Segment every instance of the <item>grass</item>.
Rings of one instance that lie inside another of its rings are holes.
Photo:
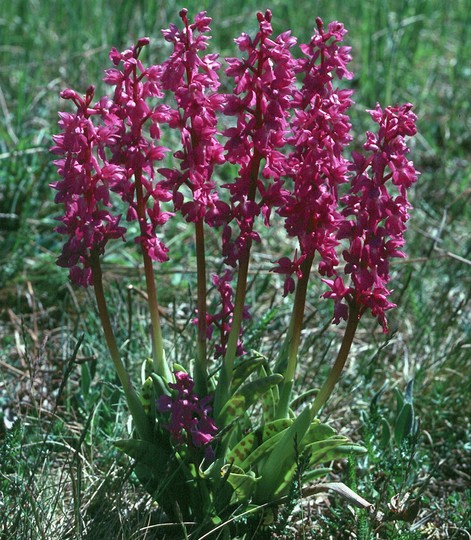
[[[369,446],[367,457],[360,462],[338,464],[334,477],[348,483],[376,505],[374,515],[351,509],[342,499],[328,495],[302,499],[285,527],[286,538],[469,538],[471,523],[469,505],[470,453],[469,388],[471,348],[470,271],[471,260],[470,219],[471,172],[470,75],[471,15],[466,0],[447,3],[436,0],[347,1],[342,3],[274,0],[265,4],[273,10],[275,31],[291,28],[301,41],[309,38],[316,16],[345,22],[354,60],[356,106],[351,116],[359,134],[369,126],[364,108],[411,100],[419,117],[419,133],[412,156],[422,174],[413,194],[414,208],[408,238],[408,259],[394,265],[395,300],[400,306],[391,316],[391,334],[383,336],[370,321],[361,324],[347,373],[324,414],[335,425]],[[132,2],[19,0],[5,3],[0,16],[0,368],[0,538],[133,538],[166,538],[156,508],[139,487],[126,460],[109,442],[126,434],[126,414],[117,383],[107,358],[92,297],[67,285],[65,273],[53,264],[61,246],[52,230],[56,213],[48,183],[56,178],[47,149],[56,127],[59,91],[68,85],[83,91],[92,82],[100,81],[110,47],[124,48],[138,36],[152,36],[151,59],[162,60],[167,49],[158,31],[177,19],[178,6],[171,2],[141,0]],[[188,358],[192,342],[182,336],[194,306],[189,294],[196,281],[187,257],[192,243],[182,223],[171,224],[172,262],[159,270],[168,354]],[[113,317],[131,369],[137,373],[148,346],[145,305],[139,293],[140,277],[132,277],[136,262],[130,253],[115,250],[107,260],[106,270],[113,294]],[[338,341],[337,329],[325,326],[331,307],[317,301],[319,291],[313,288],[307,314],[309,321],[301,355],[304,368],[298,377],[307,386],[320,385]],[[253,345],[268,354],[285,328],[288,304],[279,302],[280,282],[266,272],[270,260],[279,257],[280,237],[276,236],[256,258],[250,299],[257,299],[261,315],[273,307],[273,317],[266,323],[272,342],[258,338],[255,325]],[[261,5],[253,0],[234,2],[202,0],[197,5],[213,16],[213,48],[228,56],[234,53],[232,38],[256,27],[254,14]],[[396,389],[403,393],[411,378],[414,382],[414,409],[421,422],[418,436],[399,444],[393,439],[386,451],[380,444],[384,428],[397,422]],[[406,511],[414,498],[419,502],[418,514],[410,523],[388,507],[396,494],[403,501]],[[369,405],[385,381],[388,385],[373,411]],[[187,2],[192,12],[197,3]]]

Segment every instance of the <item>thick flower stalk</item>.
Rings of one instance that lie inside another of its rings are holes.
[[[223,232],[223,252],[226,264],[238,268],[237,282],[233,318],[215,401],[215,409],[218,413],[229,395],[233,363],[236,355],[245,308],[245,298],[251,246],[253,241],[260,242],[260,237],[254,226],[257,216],[262,215],[268,226],[271,210],[283,204],[284,196],[282,176],[285,172],[286,159],[281,150],[286,145],[286,135],[289,129],[289,117],[290,99],[295,79],[294,69],[296,64],[289,50],[296,42],[289,31],[279,35],[276,39],[272,39],[271,13],[268,9],[264,14],[258,13],[259,30],[254,39],[244,33],[234,41],[246,56],[242,58],[226,58],[229,67],[225,73],[235,81],[234,93],[227,97],[224,114],[235,117],[236,125],[223,131],[228,140],[225,146],[227,161],[239,166],[238,175],[234,182],[223,186],[230,191],[231,211],[231,223],[227,224]]]
[[[94,96],[94,88],[90,87],[83,97],[69,88],[62,92],[60,97],[72,101],[77,109],[76,114],[60,113],[62,133],[53,137],[55,144],[51,151],[64,157],[54,162],[62,179],[50,185],[58,191],[54,201],[63,204],[65,208],[64,216],[59,219],[62,223],[56,230],[68,237],[57,263],[61,266],[69,267],[71,282],[86,287],[93,284],[96,296],[98,309],[108,347],[117,374],[123,387],[129,407],[139,434],[143,439],[151,439],[151,429],[141,404],[122,361],[112,328],[104,294],[100,261],[108,241],[115,238],[124,238],[125,228],[118,226],[120,216],[111,214],[110,191],[127,176],[124,167],[107,161],[103,148],[109,139],[110,133],[95,126],[92,119],[106,114],[103,100],[92,107],[91,103]]]
[[[341,23],[331,22],[325,30],[322,20],[318,18],[316,31],[308,44],[300,46],[305,56],[297,64],[296,71],[302,78],[302,86],[293,92],[291,104],[294,111],[289,142],[293,149],[288,158],[287,174],[290,178],[292,187],[278,213],[285,219],[285,227],[288,235],[297,239],[299,247],[292,261],[284,256],[273,271],[286,274],[285,295],[295,290],[294,273],[298,277],[290,327],[277,362],[276,370],[284,374],[279,415],[285,416],[297,362],[297,355],[303,320],[307,286],[313,261],[317,252],[320,256],[319,269],[321,274],[331,276],[338,262],[336,251],[337,241],[336,236],[341,216],[338,209],[338,187],[347,181],[349,161],[342,154],[351,140],[351,124],[346,113],[352,103],[352,91],[336,89],[333,84],[334,77],[351,79],[353,75],[346,67],[350,60],[350,48],[341,45],[346,31]]]
[[[160,123],[169,120],[169,110],[167,106],[160,104],[153,107],[148,104],[149,100],[163,97],[160,86],[162,71],[161,66],[155,65],[146,69],[139,58],[143,47],[149,43],[149,38],[141,38],[136,45],[120,53],[114,47],[109,56],[115,66],[122,65],[122,69],[114,68],[107,70],[104,81],[115,87],[113,99],[109,101],[107,114],[103,118],[106,127],[111,133],[108,148],[112,155],[110,162],[124,167],[126,176],[124,180],[116,184],[113,188],[128,205],[127,221],[138,220],[140,233],[135,241],[141,245],[152,326],[154,364],[156,372],[167,378],[171,376],[165,359],[157,297],[152,261],[165,262],[168,258],[168,249],[157,235],[157,231],[172,215],[162,209],[161,203],[171,200],[171,192],[155,179],[155,164],[163,159],[168,149],[156,144],[160,137]]]
[[[405,136],[413,136],[416,132],[416,116],[412,111],[412,104],[406,104],[401,106],[388,107],[383,111],[379,105],[369,113],[379,126],[378,133],[367,132],[367,142],[363,145],[366,155],[354,153],[351,169],[354,173],[351,190],[342,200],[344,207],[342,213],[344,218],[337,235],[338,240],[347,240],[350,246],[342,252],[345,263],[343,276],[338,270],[335,278],[322,280],[331,288],[322,296],[335,300],[334,323],[338,323],[342,318],[348,321],[341,347],[329,376],[316,397],[311,409],[313,418],[331,395],[345,365],[359,320],[369,308],[386,333],[388,329],[385,312],[396,306],[387,299],[392,291],[388,288],[390,258],[406,256],[400,249],[405,244],[404,235],[411,205],[408,201],[407,190],[416,181],[419,174],[406,156],[409,151],[405,141]],[[393,195],[391,183],[398,192]]]
[[[164,38],[173,44],[174,49],[169,59],[163,63],[161,81],[163,90],[171,91],[178,107],[170,112],[168,122],[170,127],[180,131],[182,148],[174,153],[174,157],[180,161],[180,169],[163,168],[158,171],[167,178],[165,184],[172,191],[174,206],[188,221],[195,223],[195,239],[197,262],[197,300],[198,352],[195,375],[196,385],[199,391],[207,391],[206,304],[206,269],[204,231],[203,227],[205,221],[212,226],[220,224],[222,218],[226,222],[229,206],[220,200],[212,178],[214,165],[224,163],[223,148],[217,139],[217,111],[221,110],[225,99],[223,95],[218,93],[219,83],[218,72],[220,65],[215,54],[199,55],[207,48],[210,19],[205,12],[200,12],[190,25],[187,15],[187,10],[183,9],[179,12],[184,25],[181,31],[174,25],[163,31]],[[184,189],[189,190],[189,200],[185,200]]]

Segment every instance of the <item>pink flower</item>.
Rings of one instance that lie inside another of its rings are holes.
[[[294,147],[288,158],[287,175],[292,179],[293,188],[277,211],[285,220],[285,227],[289,236],[297,238],[302,258],[313,257],[317,251],[322,258],[318,269],[322,275],[331,276],[338,261],[336,251],[336,233],[341,217],[338,211],[338,186],[347,182],[349,161],[341,155],[352,138],[350,134],[351,125],[346,112],[352,103],[350,90],[335,89],[332,82],[334,76],[350,78],[352,74],[345,69],[350,60],[349,48],[338,46],[346,32],[339,22],[330,23],[326,32],[321,20],[317,18],[317,29],[309,44],[300,46],[306,57],[298,62],[296,70],[302,77],[302,86],[293,92],[292,106],[294,113],[291,128],[292,133],[288,141]],[[288,273],[284,292],[294,291],[294,282]],[[280,266],[277,271],[285,274],[288,265],[284,263],[284,270]],[[294,265],[291,270],[299,269],[299,265]]]
[[[232,273],[227,269],[221,277],[214,273],[211,278],[212,284],[216,287],[219,296],[220,310],[213,314],[207,313],[206,317],[207,327],[207,335],[208,339],[212,339],[215,328],[217,330],[218,338],[215,348],[215,358],[223,356],[226,351],[226,347],[232,324],[232,318],[234,309],[233,298],[233,291],[231,285]],[[243,346],[242,339],[242,331],[241,329],[237,346],[237,356],[242,356],[246,352]],[[242,319],[246,320],[250,318],[247,305],[245,307]]]
[[[225,99],[223,95],[216,93],[219,86],[218,72],[220,65],[215,54],[210,54],[200,57],[200,51],[206,50],[211,19],[203,12],[199,13],[191,25],[187,19],[187,10],[183,9],[179,12],[185,27],[181,31],[174,25],[163,31],[165,39],[173,44],[174,50],[171,56],[162,66],[162,85],[163,89],[172,91],[178,108],[169,115],[168,123],[171,127],[179,130],[181,134],[182,149],[173,154],[180,162],[180,171],[173,169],[163,168],[158,171],[166,178],[165,185],[172,190],[175,209],[181,211],[187,221],[196,222],[206,218],[210,226],[219,221],[215,214],[225,213],[227,218],[228,205],[218,205],[218,196],[212,177],[214,166],[224,162],[223,148],[216,138],[217,130],[217,111],[221,110]],[[181,191],[182,184],[191,189],[192,199],[186,201]]]
[[[267,226],[272,209],[283,204],[285,194],[282,187],[286,166],[286,158],[281,150],[286,144],[286,136],[289,130],[289,113],[291,97],[294,88],[296,63],[289,49],[297,42],[288,31],[272,39],[271,13],[268,9],[264,14],[258,12],[259,31],[253,39],[244,33],[235,41],[245,58],[226,58],[229,66],[225,73],[235,82],[233,94],[227,96],[224,113],[235,117],[236,125],[225,130],[224,134],[228,139],[225,146],[227,160],[240,168],[235,182],[223,186],[231,193],[231,220],[234,226],[226,226],[223,237],[223,252],[227,265],[236,266],[241,256],[249,250],[252,241],[259,241],[259,235],[253,230],[256,216],[263,214]],[[264,165],[259,176],[263,160]]]
[[[106,243],[111,239],[124,238],[125,228],[119,226],[120,216],[111,213],[110,192],[113,185],[125,176],[123,167],[100,163],[97,155],[99,148],[103,143],[102,134],[95,126],[92,120],[95,116],[100,114],[100,106],[92,107],[91,103],[94,95],[94,88],[90,87],[84,97],[69,88],[60,95],[65,99],[73,101],[77,109],[75,114],[67,113],[60,113],[59,125],[62,129],[61,133],[53,137],[55,144],[50,151],[62,157],[54,162],[62,179],[50,185],[57,191],[54,202],[64,204],[65,214],[58,220],[62,223],[55,229],[68,238],[57,261],[58,265],[70,268],[70,278],[73,283],[86,287],[92,283],[92,275],[90,267],[90,260],[93,254],[104,254]]]
[[[70,277],[73,282],[85,286],[91,284],[90,259],[92,252],[101,256],[109,239],[124,238],[125,228],[119,226],[120,216],[111,214],[111,193],[116,192],[128,205],[127,220],[139,220],[140,233],[135,240],[153,260],[166,261],[168,248],[157,238],[156,231],[171,215],[161,209],[161,204],[171,199],[171,193],[155,180],[154,163],[163,159],[168,149],[155,144],[160,135],[159,123],[169,119],[168,107],[161,105],[149,106],[148,99],[163,97],[160,85],[161,70],[159,66],[144,67],[138,58],[142,48],[149,43],[149,38],[142,38],[132,47],[120,53],[115,48],[110,51],[110,59],[116,67],[106,71],[104,81],[115,87],[113,98],[103,97],[93,105],[94,88],[90,86],[84,97],[70,89],[63,90],[61,97],[74,103],[77,113],[59,113],[62,132],[53,137],[55,144],[50,151],[63,157],[54,162],[62,179],[50,185],[58,191],[54,201],[64,204],[65,212],[57,231],[69,237],[58,260],[59,265],[71,268]]]
[[[272,270],[276,273],[283,274],[287,276],[284,285],[284,297],[291,293],[295,291],[295,282],[292,276],[295,274],[299,280],[302,276],[301,264],[305,260],[306,256],[302,254],[299,258],[295,255],[292,261],[289,257],[284,257],[280,258],[277,262],[277,266]]]
[[[186,372],[175,372],[176,383],[169,383],[169,387],[175,391],[175,395],[171,397],[164,395],[160,396],[157,406],[160,413],[170,413],[170,423],[164,427],[170,432],[173,438],[177,443],[182,444],[188,443],[197,448],[207,446],[213,439],[218,430],[213,419],[209,416],[211,412],[210,397],[199,398],[193,391],[194,383],[192,379]]]
[[[342,212],[343,221],[338,228],[337,240],[348,240],[349,246],[343,253],[345,275],[350,276],[351,284],[348,288],[343,283],[343,278],[339,276],[333,281],[324,280],[332,290],[322,295],[335,300],[334,322],[348,318],[348,304],[355,303],[360,309],[360,316],[369,308],[387,332],[387,321],[385,312],[396,306],[387,299],[391,292],[387,285],[390,279],[389,264],[391,258],[406,256],[400,249],[405,243],[404,236],[410,205],[407,198],[407,190],[417,179],[418,173],[406,158],[408,151],[404,137],[415,134],[415,115],[410,104],[388,108],[383,111],[379,105],[370,113],[373,119],[379,126],[378,133],[367,132],[367,140],[364,145],[365,155],[354,153],[350,169],[354,174],[349,192],[342,200],[344,207]],[[397,188],[398,194],[392,195],[393,188],[390,183]]]
[[[155,180],[155,163],[164,159],[168,149],[155,143],[160,137],[160,123],[168,121],[172,113],[167,106],[160,104],[150,105],[150,101],[164,97],[161,87],[162,66],[151,66],[147,69],[138,58],[143,48],[149,43],[149,38],[141,38],[136,45],[120,53],[115,49],[111,49],[110,58],[116,67],[107,71],[104,81],[114,87],[114,96],[107,104],[107,108],[102,113],[103,122],[113,134],[106,146],[111,155],[109,162],[123,167],[127,174],[111,187],[128,204],[127,221],[138,220],[140,225],[140,233],[135,239],[151,259],[163,262],[168,259],[166,246],[157,237],[157,229],[170,218],[170,213],[162,211],[161,204],[171,199],[171,192]]]
[[[182,29],[172,24],[162,35],[174,47],[170,56],[162,65],[144,66],[139,55],[150,39],[143,38],[122,53],[113,48],[109,55],[112,67],[105,71],[104,81],[113,88],[113,94],[93,103],[94,87],[89,87],[84,96],[68,88],[60,95],[74,104],[76,111],[59,113],[61,133],[55,136],[52,151],[60,157],[54,161],[61,179],[51,185],[57,192],[55,201],[65,206],[57,231],[68,237],[57,263],[70,269],[71,280],[85,286],[91,283],[90,257],[103,254],[109,239],[124,238],[125,228],[120,225],[120,216],[112,212],[115,193],[127,206],[126,220],[139,222],[139,232],[135,239],[150,258],[162,262],[168,259],[168,249],[157,233],[172,214],[164,209],[169,200],[187,221],[222,228],[222,249],[225,265],[248,268],[248,257],[253,242],[260,242],[259,220],[268,228],[275,212],[284,219],[286,234],[297,241],[294,258],[281,257],[273,271],[285,275],[284,294],[292,293],[305,268],[318,256],[318,270],[330,290],[324,296],[335,300],[334,322],[347,318],[349,306],[355,305],[360,316],[369,308],[387,331],[386,311],[395,306],[389,300],[390,259],[405,256],[402,250],[410,205],[406,194],[419,175],[409,159],[406,138],[417,133],[411,104],[368,111],[378,130],[367,132],[362,152],[352,151],[351,162],[343,155],[352,138],[348,111],[352,104],[352,91],[336,87],[334,79],[350,79],[350,48],[342,44],[347,30],[336,20],[326,26],[320,18],[309,42],[300,46],[303,57],[296,60],[290,52],[297,40],[287,31],[274,38],[270,10],[257,14],[258,31],[254,37],[244,33],[235,40],[241,57],[227,58],[226,75],[234,81],[232,93],[220,94],[219,61],[217,54],[207,54],[211,19],[202,11],[190,23],[186,9],[181,10]],[[230,271],[212,280],[222,299],[219,313],[206,316],[209,335],[217,327],[221,338],[215,354],[223,354],[232,321],[233,308]],[[172,153],[178,164],[157,168],[170,150],[160,144],[162,123],[179,132],[180,147]],[[213,175],[215,168],[226,161],[234,167],[234,180],[221,185],[228,197],[220,197]],[[229,117],[222,134],[225,139],[224,147],[219,141],[218,117],[221,113]],[[174,97],[175,109],[161,102],[168,94]],[[339,200],[339,192],[348,181],[352,188]],[[340,249],[344,268],[338,269]]]

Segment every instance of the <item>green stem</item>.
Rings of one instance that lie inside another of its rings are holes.
[[[207,329],[206,315],[207,311],[206,267],[205,254],[204,227],[204,222],[202,220],[195,222],[196,259],[197,257],[197,297],[198,320],[197,337],[197,359],[195,367],[195,388],[199,395],[206,395],[208,391],[207,378],[207,339],[206,335]]]
[[[249,263],[250,245],[240,260],[238,275],[234,305],[233,318],[226,348],[226,352],[222,366],[220,376],[216,390],[214,404],[215,415],[218,415],[229,397],[233,371],[241,325],[242,323],[245,300]]]
[[[214,408],[216,418],[229,397],[231,387],[234,363],[236,356],[237,346],[244,312],[248,273],[251,247],[252,243],[250,239],[247,242],[245,251],[241,255],[239,262],[238,274],[234,304],[233,318],[226,348],[226,352],[222,366],[221,373],[215,393]],[[248,195],[248,200],[254,201],[256,196],[257,182],[262,156],[259,151],[255,149],[251,164],[250,175],[250,183]]]
[[[250,257],[250,252],[252,243],[249,238],[244,252],[240,258],[232,324],[230,330],[221,372],[215,394],[214,405],[214,414],[217,419],[222,408],[230,397],[234,363],[243,316],[247,284],[247,279]],[[247,196],[248,201],[255,201],[260,167],[263,156],[254,144],[253,154],[251,158],[249,177],[249,184]],[[262,104],[263,92],[260,87],[256,93],[256,101],[254,115],[255,124],[254,132],[262,127],[264,121]],[[262,77],[264,58],[264,50],[263,46],[264,38],[262,34],[258,56],[258,60],[256,72],[258,77]]]
[[[327,379],[318,394],[311,407],[311,417],[313,420],[319,411],[328,400],[340,378],[341,374],[346,363],[361,315],[360,308],[352,301],[349,307],[349,315],[341,346],[334,364]]]
[[[172,376],[170,371],[166,362],[162,336],[158,302],[152,261],[147,253],[143,251],[142,253],[144,266],[148,303],[151,319],[151,324],[153,348],[153,353],[154,369],[156,373],[162,376],[165,380],[170,381]]]
[[[171,373],[165,359],[157,295],[152,260],[146,251],[142,250],[145,277],[148,303],[151,319],[152,343],[153,359],[155,372],[163,377],[167,381],[171,380]],[[142,169],[136,169],[135,174],[135,182],[137,202],[137,211],[140,228],[142,235],[146,234],[145,228],[146,218],[146,205],[143,194],[142,179]]]
[[[134,389],[129,375],[122,361],[112,327],[104,293],[101,268],[98,251],[93,250],[90,259],[90,265],[92,272],[93,283],[99,315],[104,333],[106,342],[117,374],[124,391],[130,412],[133,418],[136,429],[141,439],[148,440],[152,440],[152,430],[139,398]]]
[[[283,372],[284,378],[280,390],[280,398],[277,409],[277,418],[282,418],[287,417],[297,362],[300,339],[303,325],[307,287],[314,255],[310,255],[301,264],[302,275],[297,284],[295,296],[289,329],[282,347],[277,362],[275,372]]]

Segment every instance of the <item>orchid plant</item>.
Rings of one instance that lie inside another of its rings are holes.
[[[112,48],[104,80],[113,91],[97,100],[93,85],[82,95],[68,88],[60,96],[74,105],[73,112],[59,112],[61,133],[53,137],[59,180],[50,185],[56,191],[55,202],[65,207],[57,231],[67,238],[57,264],[69,269],[71,282],[81,287],[93,286],[107,344],[135,426],[133,436],[116,444],[136,461],[136,474],[171,520],[195,523],[196,530],[232,530],[237,516],[278,506],[288,494],[301,455],[306,457],[305,483],[327,473],[321,465],[363,449],[317,418],[344,369],[360,318],[369,310],[387,332],[386,312],[395,306],[389,299],[390,259],[405,256],[401,250],[410,206],[406,192],[419,176],[407,154],[406,138],[417,133],[411,104],[369,110],[377,129],[367,133],[363,151],[346,155],[352,139],[349,115],[353,91],[336,86],[335,80],[350,80],[350,48],[344,45],[345,27],[335,20],[326,26],[318,17],[312,38],[294,56],[297,41],[289,30],[274,38],[270,10],[257,14],[258,31],[254,37],[243,33],[235,42],[241,54],[225,60],[228,94],[221,91],[219,55],[207,52],[211,19],[202,11],[190,22],[186,8],[180,11],[181,27],[172,24],[162,35],[174,48],[166,62],[146,67],[140,56],[150,40],[144,37],[122,53]],[[137,222],[136,243],[142,256],[152,333],[151,357],[143,361],[141,386],[137,390],[122,360],[109,317],[101,266],[108,242],[126,239],[126,223]],[[273,271],[284,276],[284,296],[294,294],[290,324],[276,359],[246,354],[244,347],[244,322],[249,316],[246,295],[252,248],[267,235],[274,215],[283,221],[287,236],[298,245],[291,256],[274,261]],[[197,272],[195,359],[181,358],[171,366],[165,356],[154,266],[170,259],[164,240],[164,224],[178,213],[194,230]],[[324,298],[333,300],[333,323],[346,322],[343,339],[328,378],[319,391],[298,396],[294,389],[308,283],[315,266],[325,286]],[[219,312],[209,312],[205,232],[209,227],[221,232],[222,273],[210,277],[219,298]],[[168,130],[177,132],[180,147],[169,149],[162,144]],[[218,169],[229,163],[234,179],[221,184]],[[126,207],[124,219],[117,211]]]

